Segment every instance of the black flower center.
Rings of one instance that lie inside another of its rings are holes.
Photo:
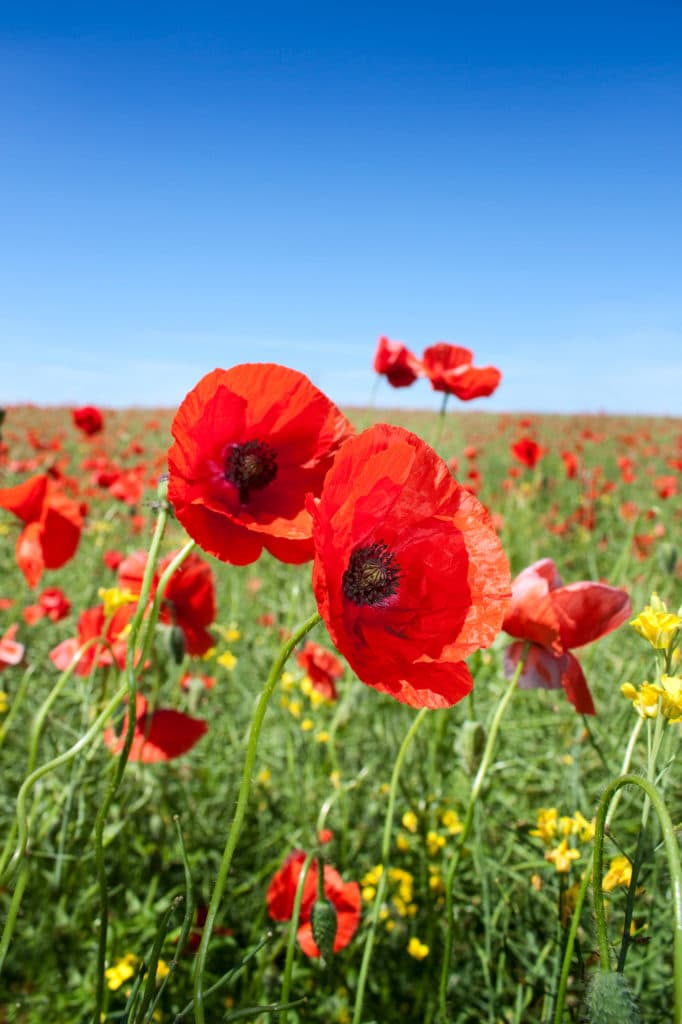
[[[355,550],[350,558],[348,566],[343,576],[342,587],[344,595],[355,604],[375,606],[380,605],[388,598],[397,592],[400,576],[400,567],[384,542],[376,542],[370,545]]]
[[[241,444],[231,444],[228,449],[225,466],[225,479],[238,489],[241,504],[248,503],[252,491],[264,489],[277,475],[277,459],[275,450],[266,443],[258,440],[252,440]]]

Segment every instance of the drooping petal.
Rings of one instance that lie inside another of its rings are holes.
[[[625,590],[596,582],[582,581],[561,587],[552,593],[552,602],[560,624],[560,640],[564,649],[575,648],[599,639],[622,625],[630,617],[632,610],[629,595]]]

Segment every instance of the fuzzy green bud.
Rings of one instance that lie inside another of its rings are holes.
[[[486,737],[485,729],[480,722],[468,720],[464,722],[459,735],[458,748],[464,769],[469,775],[473,776],[479,767],[485,745]]]
[[[637,1007],[630,993],[625,979],[622,973],[598,970],[592,979],[588,994],[589,1020],[591,1024],[640,1024],[641,1020]]]
[[[169,651],[176,665],[181,665],[184,659],[185,653],[185,642],[184,635],[181,629],[175,625],[171,627],[168,636],[168,643]]]
[[[335,907],[327,898],[317,899],[313,907],[311,919],[313,938],[320,951],[323,961],[329,961],[333,954],[333,950],[337,929],[337,915]]]

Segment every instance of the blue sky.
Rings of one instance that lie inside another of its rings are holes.
[[[207,370],[246,361],[276,361],[304,371],[339,404],[367,404],[374,381],[371,363],[378,335],[404,341],[415,353],[441,339],[472,348],[478,365],[496,364],[504,374],[499,391],[468,406],[492,410],[596,411],[679,414],[682,407],[682,10],[678,3],[620,4],[309,4],[26,3],[0,9],[0,337],[3,351],[0,402],[175,405]],[[378,387],[377,404],[438,407],[439,397],[421,380],[407,391]]]

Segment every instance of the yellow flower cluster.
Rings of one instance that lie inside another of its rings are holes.
[[[0,691],[0,714],[6,713],[9,705],[7,693],[4,691]]]
[[[578,810],[571,816],[560,816],[557,807],[550,808],[541,808],[538,813],[537,828],[530,830],[529,835],[540,838],[545,845],[552,848],[545,851],[545,859],[554,865],[557,873],[566,873],[570,871],[572,862],[582,856],[574,843],[569,843],[570,838],[585,843],[594,839],[595,827],[595,820],[588,821]],[[557,839],[561,839],[557,846],[552,846]]]
[[[602,881],[602,889],[606,892],[610,892],[618,886],[629,887],[632,877],[632,865],[629,859],[624,856],[617,856],[611,860],[610,866]]]
[[[419,961],[428,956],[429,952],[429,946],[423,943],[416,937],[412,937],[409,941],[407,951],[410,956]]]
[[[115,587],[111,588],[99,588],[98,593],[104,608],[104,614],[106,618],[110,618],[118,609],[124,605],[137,602],[139,596],[130,591]]]
[[[630,623],[636,631],[650,643],[656,650],[667,650],[674,644],[682,623],[681,610],[676,614],[668,612],[666,605],[654,592],[651,597],[651,603]]]
[[[400,868],[393,867],[388,870],[388,877],[393,889],[389,904],[382,907],[379,918],[385,922],[387,930],[392,930],[395,922],[392,918],[392,913],[401,918],[414,917],[417,913],[418,908],[413,899],[414,889],[414,877],[410,872]],[[360,881],[363,900],[368,903],[373,901],[376,895],[378,882],[383,873],[383,865],[377,865],[366,873]]]
[[[116,991],[136,974],[142,960],[134,954],[128,953],[105,971],[105,980],[108,988],[112,991]],[[164,960],[158,959],[155,978],[157,985],[169,972],[170,968]]]
[[[673,723],[682,721],[682,676],[672,676],[662,673],[660,683],[650,683],[644,680],[638,691],[629,681],[620,688],[623,696],[632,701],[633,707],[642,718],[655,718],[659,713],[667,720]]]

